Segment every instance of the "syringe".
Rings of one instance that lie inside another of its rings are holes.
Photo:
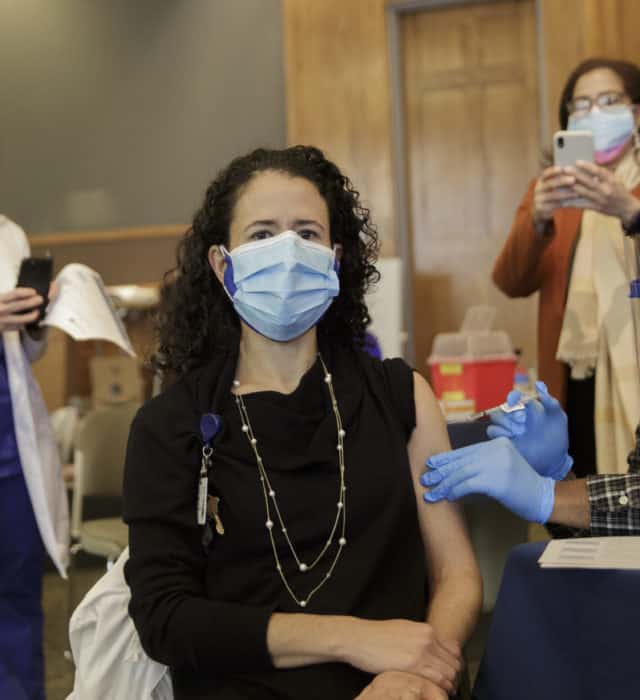
[[[491,414],[501,411],[508,414],[523,410],[530,401],[538,399],[539,395],[535,392],[534,394],[522,396],[519,402],[511,406],[506,402],[497,406],[473,413],[465,418],[465,422],[472,422],[486,417],[490,417]]]

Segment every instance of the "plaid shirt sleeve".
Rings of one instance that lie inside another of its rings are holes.
[[[618,475],[595,475],[587,477],[587,485],[591,511],[591,524],[590,531],[592,536],[633,535],[640,535],[640,424],[636,430],[636,444],[634,450],[628,456],[629,473]]]

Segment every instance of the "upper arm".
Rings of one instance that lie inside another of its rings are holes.
[[[450,575],[468,575],[479,576],[477,564],[460,509],[456,504],[445,501],[428,505],[423,499],[424,489],[418,480],[425,469],[425,462],[431,455],[451,449],[445,422],[438,403],[429,385],[422,376],[415,372],[413,376],[416,417],[416,425],[408,443],[408,451],[417,506],[419,523],[430,573],[431,580],[435,582]]]
[[[542,256],[553,236],[552,234],[541,236],[535,232],[532,220],[533,197],[537,179],[533,179],[530,183],[517,209],[510,232],[501,251],[494,264],[492,275],[493,282],[502,292],[511,297],[525,297],[539,290],[543,281],[543,273]]]

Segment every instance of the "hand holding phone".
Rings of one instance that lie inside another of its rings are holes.
[[[29,257],[22,260],[18,277],[16,288],[32,288],[43,300],[38,309],[39,312],[37,318],[26,325],[27,330],[31,330],[37,328],[39,322],[44,316],[47,305],[49,300],[48,295],[53,273],[53,259],[50,257]]]
[[[532,221],[537,231],[543,232],[553,219],[554,209],[563,206],[564,202],[575,196],[572,190],[576,183],[575,175],[567,173],[563,167],[551,166],[544,169],[537,179],[535,186],[532,207]]]
[[[0,293],[0,333],[11,331],[21,331],[31,324],[36,323],[40,313],[40,309],[43,299],[31,289],[25,288],[16,288],[4,293]]]
[[[554,134],[553,142],[554,160],[554,165],[559,168],[575,168],[578,161],[593,163],[594,159],[594,141],[592,131],[559,131]],[[567,197],[559,202],[558,206],[567,207],[584,208],[589,207],[590,203],[587,199],[570,195],[574,192],[571,187],[560,189]]]

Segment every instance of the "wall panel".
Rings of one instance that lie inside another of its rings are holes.
[[[374,214],[388,243],[393,237],[393,219],[390,112],[390,93],[385,6],[403,4],[386,0],[282,0],[284,30],[287,109],[287,139],[289,143],[314,143],[325,149],[351,176],[374,208]],[[557,106],[562,87],[570,70],[585,57],[600,54],[640,62],[640,45],[637,36],[640,25],[640,0],[538,0],[544,42],[543,83],[547,92],[547,139],[557,127]],[[443,47],[444,35],[436,32],[433,37],[433,54],[436,61],[444,52],[461,54],[464,37]],[[504,43],[487,46],[484,60],[494,60],[507,45],[511,38],[505,35]]]
[[[544,80],[546,84],[548,109],[547,120],[548,127],[546,136],[548,140],[558,127],[558,104],[563,86],[571,70],[584,59],[594,56],[603,56],[628,60],[640,64],[640,45],[638,41],[638,29],[640,25],[640,2],[635,0],[540,0],[541,5],[545,52],[544,61]]]
[[[536,168],[538,151],[537,98],[537,74],[528,54],[535,53],[535,17],[533,1],[510,0],[463,7],[447,7],[407,14],[401,19],[405,94],[405,131],[412,237],[414,288],[415,367],[425,370],[435,334],[458,329],[469,306],[489,303],[497,308],[496,327],[507,330],[515,346],[523,350],[526,362],[535,363],[536,298],[514,301],[494,292],[491,277],[493,262],[509,229],[515,205]]]
[[[384,0],[283,0],[287,110],[287,140],[289,144],[303,143],[319,146],[343,169],[362,193],[365,204],[372,208],[374,219],[385,242],[385,253],[393,253],[393,222],[389,72]]]

